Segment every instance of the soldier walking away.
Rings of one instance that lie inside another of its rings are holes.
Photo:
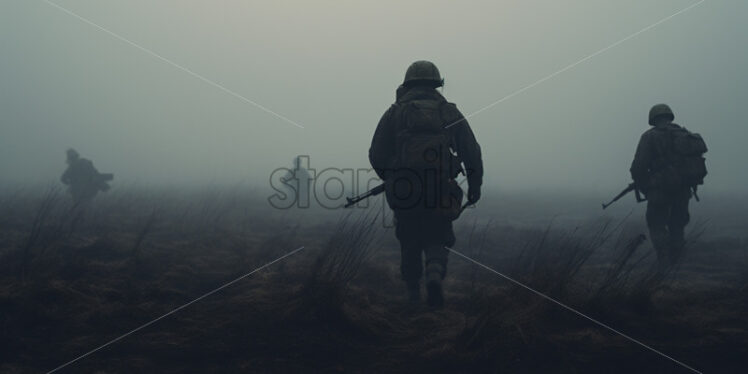
[[[296,156],[292,162],[293,165],[281,179],[281,181],[284,185],[288,194],[292,196],[296,205],[300,207],[308,207],[310,198],[311,196],[310,185],[312,178],[307,169],[309,165],[309,156]]]
[[[673,122],[674,115],[670,107],[664,104],[657,104],[649,111],[649,123],[652,127],[641,136],[630,171],[637,189],[645,194],[648,202],[646,216],[650,236],[658,256],[658,270],[663,271],[676,264],[682,254],[685,243],[684,230],[690,219],[689,210],[689,201],[693,194],[698,201],[697,187],[702,184],[707,172],[703,155],[707,152],[707,148],[701,136],[691,132]]]
[[[113,180],[113,174],[102,174],[98,172],[91,161],[80,157],[77,151],[71,148],[67,150],[67,168],[61,177],[61,182],[69,187],[68,189],[76,206],[90,201],[96,196],[99,191],[107,191],[110,187],[107,182]]]
[[[444,304],[442,285],[446,272],[448,251],[445,247],[453,246],[456,241],[451,222],[459,216],[463,195],[462,191],[454,179],[460,171],[465,173],[469,184],[468,203],[475,203],[480,199],[483,170],[480,148],[466,120],[453,103],[449,103],[435,88],[443,86],[443,80],[436,66],[428,61],[416,61],[408,67],[402,86],[397,88],[396,101],[383,115],[373,137],[369,154],[370,163],[380,178],[385,181],[385,191],[388,205],[393,209],[396,223],[396,234],[401,246],[401,274],[411,301],[419,301],[425,261],[425,274],[428,304],[433,307],[440,307]]]

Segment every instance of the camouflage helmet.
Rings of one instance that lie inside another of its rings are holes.
[[[663,116],[668,116],[671,121],[675,118],[673,112],[669,106],[665,104],[657,104],[652,107],[649,112],[649,124],[654,126],[656,118]]]
[[[406,86],[412,86],[419,83],[424,83],[435,87],[439,87],[443,86],[444,82],[436,65],[429,61],[421,60],[413,63],[407,69],[403,83]]]

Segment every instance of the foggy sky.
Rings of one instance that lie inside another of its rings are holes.
[[[129,1],[57,0],[59,5],[303,126],[302,130],[40,0],[7,0],[0,2],[0,176],[2,184],[28,184],[56,180],[64,168],[64,150],[71,146],[93,161],[100,171],[116,173],[115,184],[236,183],[266,184],[273,169],[290,166],[294,154],[310,155],[313,167],[368,168],[367,153],[375,125],[390,103],[409,63],[422,58],[434,61],[447,79],[443,94],[468,115],[696,2],[692,0],[641,1],[489,1],[481,2],[407,1],[348,2],[334,1]],[[628,170],[639,135],[647,129],[647,111],[653,103],[666,102],[675,110],[676,122],[702,134],[709,145],[707,191],[739,192],[745,190],[748,131],[743,121],[748,91],[748,23],[748,2],[710,0],[468,119],[484,151],[485,189],[616,191],[629,181]]]

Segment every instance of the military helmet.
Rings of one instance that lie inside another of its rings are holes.
[[[412,63],[407,69],[403,83],[406,86],[412,86],[419,83],[423,83],[437,87],[443,86],[444,82],[436,65],[429,61],[422,60]]]
[[[79,158],[79,154],[75,149],[71,148],[70,148],[66,151],[66,155],[68,159],[70,159],[74,160]]]
[[[672,122],[674,118],[674,113],[668,105],[664,104],[657,104],[652,107],[649,112],[649,124],[653,126],[655,125],[655,121],[657,117],[664,116],[668,116]]]

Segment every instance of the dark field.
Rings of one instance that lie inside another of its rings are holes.
[[[352,372],[687,373],[692,371],[452,253],[446,283],[447,307],[438,311],[407,303],[399,277],[399,248],[379,202],[368,209],[334,210],[274,210],[259,192],[241,188],[211,188],[190,192],[132,187],[101,195],[87,209],[75,209],[61,190],[23,189],[0,194],[0,373],[48,372],[294,250],[303,249],[250,275],[63,368],[59,372],[129,373],[134,372]],[[506,194],[488,195],[477,209],[467,211],[456,225],[456,250],[633,338],[697,370],[710,373],[744,373],[748,347],[748,248],[742,201],[705,200],[693,214],[687,251],[680,265],[661,278],[652,271],[654,256],[649,241],[641,242],[643,210],[624,203],[610,210],[621,216],[602,215],[598,199],[567,199],[563,204],[529,197],[509,199]]]

